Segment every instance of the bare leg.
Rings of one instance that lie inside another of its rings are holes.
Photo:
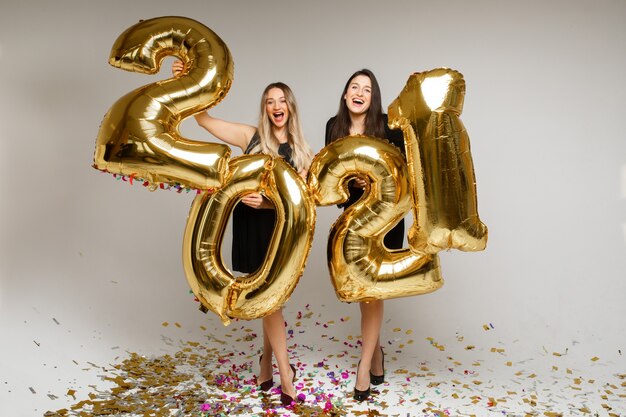
[[[378,360],[374,371],[381,371],[377,374],[382,374],[382,367],[380,361],[380,343],[379,339],[384,313],[384,304],[382,300],[366,302],[360,302],[361,318],[362,350],[355,388],[358,390],[363,391],[369,387],[370,378],[369,374],[372,369],[373,358],[378,351]]]
[[[379,332],[379,337],[376,344],[372,358],[371,373],[375,375],[384,375],[383,359],[380,342],[380,330]]]
[[[279,310],[263,318],[264,338],[267,337],[277,361],[279,370],[282,391],[293,398],[296,397],[295,389],[293,385],[293,379],[294,375],[290,365],[287,349],[286,334],[282,310]]]
[[[265,329],[265,323],[263,323],[263,351],[261,360],[260,365],[260,371],[258,379],[257,379],[259,383],[267,381],[271,379],[273,374],[272,365],[272,357],[273,353],[271,344],[267,333]]]

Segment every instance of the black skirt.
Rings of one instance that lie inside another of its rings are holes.
[[[245,273],[251,273],[256,271],[262,264],[267,252],[274,228],[275,222],[275,211],[272,209],[258,209],[252,208],[242,203],[238,203],[233,210],[232,228],[233,226],[232,258],[233,270]]]

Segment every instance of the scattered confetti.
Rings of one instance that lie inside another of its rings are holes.
[[[167,183],[153,182],[137,177],[136,174],[122,175],[109,172],[105,170],[99,170],[103,173],[109,173],[118,181],[128,182],[130,185],[134,185],[135,182],[149,189],[150,191],[154,191],[158,189],[165,190],[173,190],[180,194],[183,191],[187,193],[194,191],[197,195],[203,192],[210,193],[214,192],[214,189],[201,190],[188,187],[179,183]]]
[[[394,417],[518,417],[561,416],[626,417],[626,371],[603,380],[582,372],[567,351],[550,354],[539,346],[534,354],[557,361],[559,366],[536,367],[532,355],[517,358],[510,346],[496,342],[452,345],[448,349],[434,338],[421,336],[417,330],[387,327],[381,338],[385,352],[385,384],[372,387],[372,396],[362,404],[353,400],[352,395],[361,346],[360,335],[345,332],[350,317],[327,319],[307,306],[304,310],[284,316],[296,319],[286,327],[291,361],[297,370],[296,389],[303,403],[287,407],[280,406],[277,369],[274,362],[274,388],[262,393],[257,387],[258,358],[262,345],[262,334],[241,322],[234,321],[229,329],[218,331],[201,326],[203,341],[178,341],[162,335],[163,342],[171,347],[172,353],[158,356],[145,356],[129,351],[113,363],[104,367],[87,362],[108,387],[91,386],[88,394],[73,386],[64,397],[76,404],[45,413],[47,417],[92,416],[141,417],[210,417],[241,416],[286,417],[294,416],[319,417],[375,416]],[[175,333],[182,324],[164,322],[160,325]],[[408,342],[405,337],[414,333],[420,335]],[[456,340],[462,343],[465,338],[457,333]],[[485,330],[495,328],[490,323]]]

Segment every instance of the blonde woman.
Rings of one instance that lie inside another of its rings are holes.
[[[216,119],[205,112],[195,116],[197,122],[215,137],[231,145],[239,147],[246,154],[260,153],[283,158],[294,167],[302,177],[306,177],[313,154],[302,133],[296,101],[292,91],[286,84],[278,82],[267,85],[262,95],[258,127]],[[233,236],[232,257],[233,269],[243,273],[252,273],[261,266],[271,239],[275,221],[275,215],[272,204],[259,193],[249,193],[242,198],[241,203],[237,204],[233,212]],[[260,372],[257,379],[261,390],[268,391],[273,385],[272,357],[276,358],[280,377],[281,389],[281,404],[288,405],[302,399],[295,392],[294,383],[296,376],[296,369],[289,362],[284,321],[282,309],[263,318],[263,352],[259,359],[260,365]],[[173,74],[178,75],[183,71],[183,63],[177,60],[172,67]]]

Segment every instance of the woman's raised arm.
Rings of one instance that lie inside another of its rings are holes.
[[[252,137],[256,131],[255,126],[225,121],[211,116],[206,112],[194,115],[198,124],[214,136],[219,139],[231,145],[236,146],[245,151]],[[172,74],[177,77],[184,71],[184,63],[179,60],[175,60],[172,65]]]

